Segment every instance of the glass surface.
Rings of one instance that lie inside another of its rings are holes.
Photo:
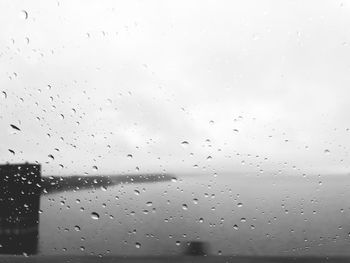
[[[111,1],[16,1],[0,1],[0,261],[43,262],[48,259],[77,262],[93,262],[97,257],[103,260],[190,262],[194,261],[221,262],[283,262],[308,260],[318,262],[347,261],[350,256],[350,205],[350,162],[349,156],[350,134],[350,73],[350,3],[346,1]]]

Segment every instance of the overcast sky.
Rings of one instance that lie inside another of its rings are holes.
[[[343,1],[154,1],[0,1],[0,162],[38,161],[43,164],[43,173],[50,174],[179,172],[186,173],[247,171],[257,173],[274,173],[278,172],[298,174],[316,172],[330,173],[349,172],[350,120],[350,2]]]

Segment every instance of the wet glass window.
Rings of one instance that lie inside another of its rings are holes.
[[[70,1],[66,0],[30,1],[0,1],[0,262],[96,262],[165,262],[306,262],[347,262],[350,258],[350,158],[350,99],[350,1],[167,1]]]

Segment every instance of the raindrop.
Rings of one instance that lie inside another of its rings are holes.
[[[238,133],[240,131],[237,129],[233,129],[234,132]]]
[[[236,230],[238,230],[238,225],[236,224],[232,227]]]
[[[136,248],[141,248],[141,244],[138,242],[135,243]]]
[[[95,220],[98,220],[100,216],[99,215],[98,213],[94,212],[91,213],[91,218]]]
[[[208,161],[212,160],[212,156],[209,156],[206,158],[207,160]]]
[[[181,242],[180,241],[176,241],[176,246],[180,246]]]
[[[326,154],[330,154],[330,150],[329,149],[325,149],[324,152]]]
[[[138,190],[134,190],[134,192],[136,195],[140,195],[140,191]]]
[[[80,246],[80,250],[83,251],[85,250],[85,247],[84,246]]]
[[[131,158],[129,159],[133,158],[133,155],[132,154],[128,154],[127,157],[127,158]]]
[[[187,204],[183,204],[182,207],[183,210],[188,210],[188,208]]]
[[[21,131],[20,128],[19,128],[16,126],[12,124],[10,124],[11,128],[12,128],[18,131]]]
[[[14,155],[15,155],[15,151],[11,149],[8,149],[8,151]]]
[[[181,143],[182,147],[186,148],[187,146],[188,148],[189,142],[187,141],[182,141]]]
[[[238,207],[242,207],[244,205],[242,203],[238,203],[237,205]]]
[[[53,155],[51,154],[49,154],[48,157],[53,160],[55,159]]]
[[[5,98],[7,98],[7,93],[4,91],[1,92],[3,98],[7,99]]]
[[[152,206],[153,204],[153,203],[149,201],[149,202],[146,203],[147,206]]]
[[[98,167],[96,166],[94,166],[92,167],[93,171],[97,171],[98,169]]]
[[[77,231],[80,231],[81,230],[80,226],[77,225],[73,228]]]
[[[21,14],[21,18],[26,20],[27,18],[28,20],[28,12],[24,10],[22,10],[20,16]]]

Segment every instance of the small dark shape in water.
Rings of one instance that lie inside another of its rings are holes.
[[[185,255],[194,256],[203,256],[208,255],[208,253],[207,249],[208,245],[204,242],[198,241],[189,241],[191,242],[187,242],[187,246],[185,249],[184,253]]]

